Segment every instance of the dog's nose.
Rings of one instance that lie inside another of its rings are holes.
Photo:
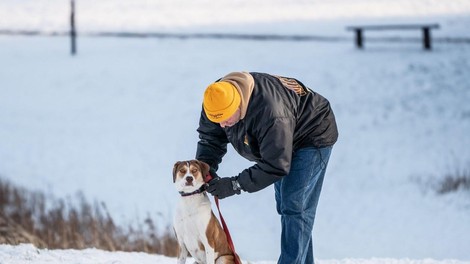
[[[186,176],[186,180],[189,184],[190,183],[193,181],[193,177],[189,176],[187,178]]]

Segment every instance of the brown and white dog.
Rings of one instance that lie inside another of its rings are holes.
[[[173,169],[173,181],[181,197],[175,213],[174,222],[174,228],[180,249],[178,260],[178,264],[184,264],[189,255],[193,257],[198,264],[230,264],[235,263],[235,255],[229,247],[226,235],[212,210],[210,201],[205,191],[205,179],[209,172],[209,165],[203,162],[195,160],[176,162]]]

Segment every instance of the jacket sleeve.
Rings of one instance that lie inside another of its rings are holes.
[[[269,122],[267,126],[263,126],[259,132],[258,130],[258,141],[260,145],[260,153],[261,159],[253,166],[241,172],[239,175],[238,181],[243,189],[248,192],[256,192],[276,182],[289,173],[291,163],[293,147],[293,136],[295,125],[295,121],[293,118],[283,117],[281,118],[274,118],[272,122]]]
[[[198,128],[199,138],[196,154],[196,159],[205,162],[210,166],[210,170],[213,175],[218,170],[218,166],[222,160],[222,157],[226,154],[227,150],[227,145],[228,141],[227,137],[225,133],[219,124],[211,122],[207,117],[204,111],[202,110]]]

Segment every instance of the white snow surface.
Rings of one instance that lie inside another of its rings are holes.
[[[364,51],[354,50],[352,38],[349,42],[307,42],[192,39],[133,39],[81,37],[78,41],[78,55],[72,58],[68,53],[69,39],[62,37],[38,37],[0,36],[0,176],[19,185],[52,193],[58,197],[72,196],[82,190],[88,198],[105,202],[111,213],[122,223],[133,222],[149,214],[158,218],[162,226],[170,223],[178,196],[172,184],[171,171],[175,161],[193,158],[198,138],[196,130],[201,107],[202,93],[208,84],[231,71],[257,71],[295,77],[330,100],[337,118],[340,136],[333,150],[317,212],[314,234],[315,256],[322,263],[462,263],[470,260],[470,192],[463,190],[438,196],[432,188],[446,175],[470,169],[470,44],[435,42],[433,52],[422,51],[419,43],[367,43]],[[360,0],[310,1],[202,1],[200,6],[194,1],[95,1],[77,1],[80,30],[177,30],[190,32],[217,31],[347,35],[343,25],[352,22],[438,22],[442,26],[435,35],[469,37],[470,1],[417,0],[413,1]],[[259,192],[221,200],[221,207],[241,258],[259,263],[274,263],[279,253],[280,221],[275,209],[273,188],[269,187]],[[135,253],[110,253],[92,249],[83,251],[38,250],[28,244],[16,247],[2,245],[0,249],[0,263],[66,263],[77,257],[79,263],[156,263],[177,262],[164,257]],[[25,1],[1,0],[0,5],[0,29],[66,30],[68,1]],[[220,176],[232,176],[251,165],[230,149],[219,170]],[[230,23],[226,23],[225,4],[230,10]]]
[[[461,37],[463,33],[469,38],[470,32],[458,21],[470,19],[470,0],[331,0],[326,1],[318,0],[220,0],[216,1],[208,0],[160,0],[156,1],[142,0],[99,0],[75,0],[77,28],[79,32],[114,31],[149,32],[211,32],[215,30],[224,33],[304,34],[341,35],[348,34],[344,29],[344,25],[368,23],[397,23],[397,21],[411,23],[439,22],[443,29],[435,32],[436,36],[453,34]],[[1,0],[0,5],[0,30],[24,30],[67,31],[69,27],[70,0]],[[451,28],[455,32],[448,32]]]
[[[30,263],[39,264],[57,264],[66,263],[95,264],[99,263],[106,264],[128,264],[132,263],[145,264],[172,264],[176,263],[176,259],[163,256],[134,252],[111,252],[94,249],[78,250],[50,250],[38,249],[29,244],[22,244],[18,246],[0,245],[0,263],[11,264],[26,264]],[[318,264],[469,264],[470,262],[466,261],[452,260],[440,260],[426,259],[422,260],[404,259],[382,259],[374,258],[372,259],[353,259],[331,260],[319,260],[315,262]],[[248,262],[252,264],[275,264],[275,261],[258,261],[256,262]],[[186,263],[193,263],[193,259],[189,258]],[[246,263],[243,259],[242,262]]]

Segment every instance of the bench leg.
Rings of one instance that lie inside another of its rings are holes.
[[[430,28],[426,27],[423,27],[423,48],[426,50],[431,50],[431,39]]]
[[[362,29],[357,29],[355,30],[356,36],[356,47],[360,49],[364,48],[363,47],[363,34]]]

